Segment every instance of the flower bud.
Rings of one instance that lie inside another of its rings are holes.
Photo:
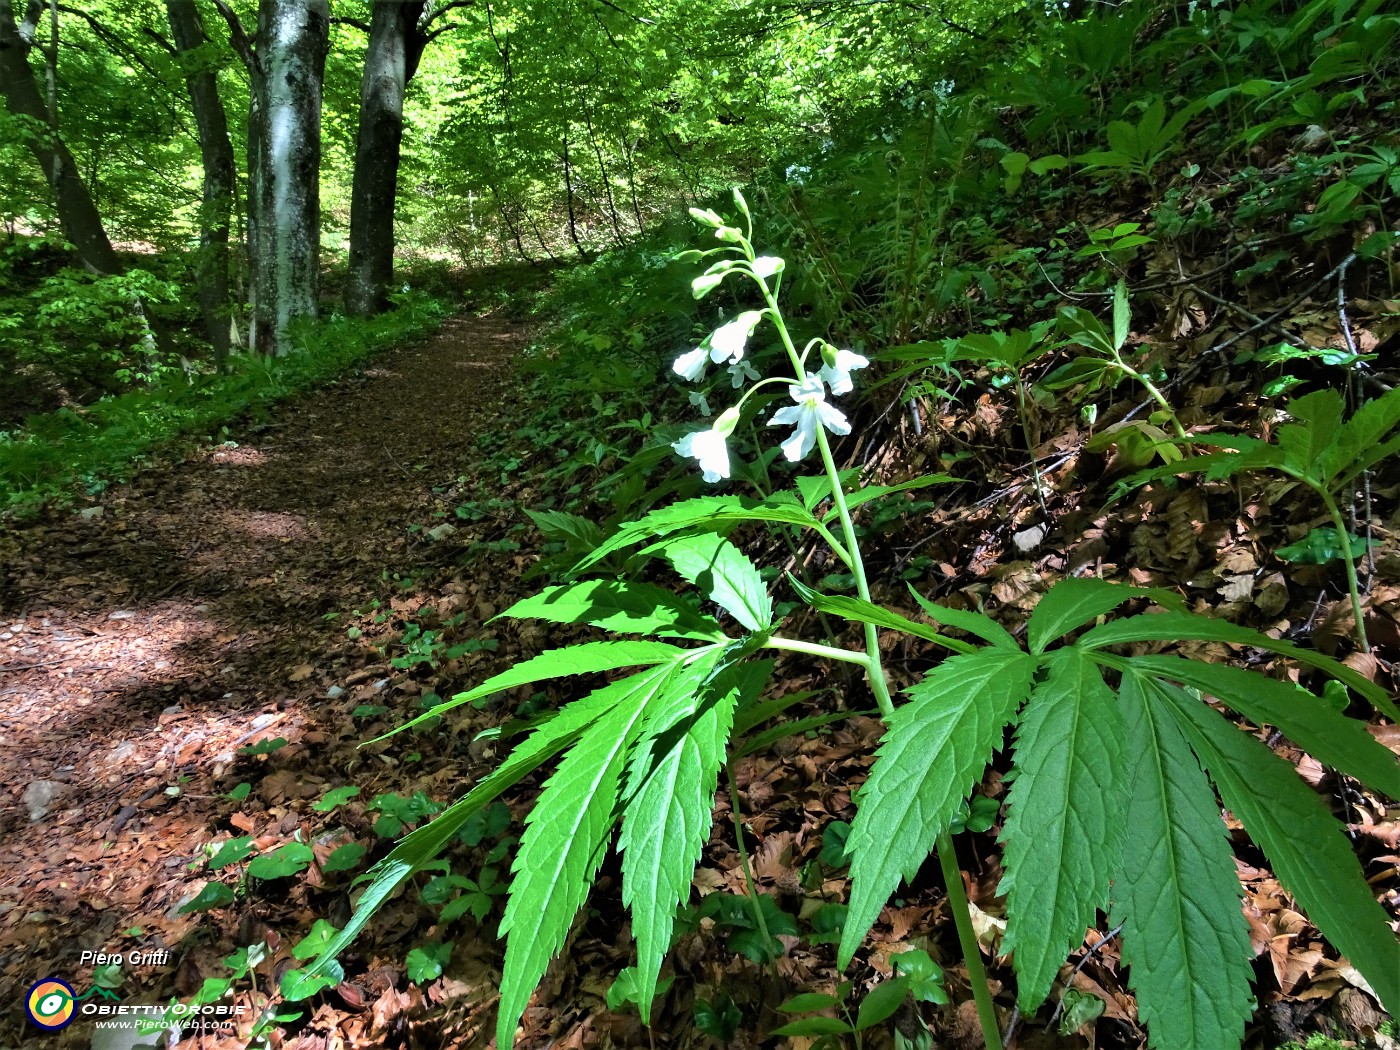
[[[726,438],[733,433],[740,419],[740,409],[736,406],[731,406],[722,413],[715,421],[711,428],[717,433]]]

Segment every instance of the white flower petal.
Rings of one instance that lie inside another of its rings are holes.
[[[738,362],[743,356],[747,341],[763,315],[760,311],[745,311],[737,317],[714,331],[709,340],[711,359],[717,363],[728,360],[732,363]]]
[[[697,459],[706,482],[713,483],[730,476],[730,464],[725,437],[711,428],[691,433],[671,446],[681,455]]]
[[[830,386],[832,395],[841,395],[849,392],[854,388],[850,372],[868,366],[869,362],[867,358],[852,351],[841,349],[835,351],[833,364],[823,364],[819,374]]]
[[[813,411],[824,427],[833,433],[840,435],[848,435],[851,431],[851,425],[842,412],[823,400],[815,406]]]
[[[728,372],[731,378],[732,387],[736,389],[741,387],[748,381],[755,381],[760,378],[759,373],[747,360],[741,360],[727,367]]]
[[[690,351],[677,358],[673,364],[673,372],[690,381],[696,381],[704,375],[708,353],[706,349],[702,347]]]
[[[815,446],[815,429],[801,424],[781,445],[785,458],[792,462],[797,462],[804,458]]]

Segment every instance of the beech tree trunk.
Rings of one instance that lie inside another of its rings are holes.
[[[329,36],[328,0],[260,0],[256,48],[250,67],[252,85],[249,124],[248,234],[251,276],[252,348],[269,356],[287,353],[286,330],[296,319],[316,317],[319,285],[320,210],[319,203],[320,133],[322,86]]]
[[[28,61],[42,7],[41,0],[29,0],[23,21],[16,22],[11,0],[0,0],[0,90],[10,113],[26,124],[25,141],[40,165],[53,193],[59,220],[65,238],[74,245],[81,265],[99,275],[120,274],[123,269],[106,233],[99,212],[71,154],[50,119],[50,114]]]
[[[217,368],[224,371],[231,342],[232,315],[229,298],[229,231],[235,187],[235,163],[225,115],[213,69],[186,66],[186,80],[197,128],[204,173],[200,249],[196,270],[201,309]],[[194,62],[193,56],[207,41],[196,6],[188,0],[166,0],[167,14],[176,48],[184,62]]]
[[[360,112],[352,186],[349,269],[344,305],[353,316],[369,316],[381,312],[387,305],[386,292],[393,279],[395,206],[403,129],[403,107],[406,87],[416,71],[428,38],[422,24],[426,0],[374,0],[361,92]]]

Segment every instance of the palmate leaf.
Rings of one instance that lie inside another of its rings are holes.
[[[1123,675],[1120,698],[1126,725],[1128,803],[1122,819],[1125,830],[1121,866],[1114,876],[1113,921],[1123,923],[1123,949],[1142,1020],[1147,1024],[1150,1044],[1162,1050],[1210,1050],[1238,1046],[1252,1009],[1250,987],[1252,953],[1240,905],[1241,889],[1225,827],[1213,790],[1176,722],[1173,709],[1156,698],[1157,681],[1130,670]]]
[[[661,664],[674,661],[694,652],[665,643],[646,640],[594,641],[566,648],[547,651],[513,666],[467,692],[456,694],[449,700],[435,706],[403,725],[369,742],[386,738],[466,703],[472,703],[511,688],[562,677],[612,670],[623,667]]]
[[[1285,639],[1272,638],[1252,629],[1209,617],[1186,613],[1169,612],[1128,617],[1099,626],[1077,639],[1076,646],[1086,649],[1144,641],[1176,641],[1193,640],[1214,641],[1263,649],[1318,669],[1339,680],[1369,700],[1393,720],[1400,721],[1400,712],[1385,691],[1350,667],[1314,650],[1304,649]]]
[[[1118,584],[1092,577],[1065,578],[1055,584],[1038,602],[1027,621],[1027,639],[1031,652],[1042,653],[1049,643],[1075,629],[1114,610],[1133,597],[1148,596],[1163,606],[1178,606],[1182,600],[1173,592],[1163,588],[1141,588]]]
[[[1046,997],[1056,973],[1069,951],[1081,945],[1087,928],[1095,924],[1096,910],[1107,905],[1109,882],[1117,866],[1123,834],[1121,815],[1126,793],[1122,711],[1092,660],[1072,646],[1047,657],[1048,678],[1033,691],[1016,734],[1016,778],[1008,795],[1008,816],[1001,838],[1007,872],[997,892],[1008,897],[1008,922],[1003,949],[1011,953],[1018,978],[1018,1002],[1023,1013],[1033,1012]]]
[[[438,856],[467,822],[501,794],[572,743],[604,713],[626,703],[636,692],[652,688],[657,679],[667,677],[688,651],[676,650],[679,655],[666,666],[651,669],[603,687],[565,707],[559,714],[532,732],[494,771],[432,821],[403,838],[388,855],[362,877],[373,880],[361,896],[347,925],[327,946],[307,973],[312,974],[324,967],[352,942],[377,910],[404,880]]]
[[[554,623],[577,624],[586,623],[620,633],[652,634],[709,641],[722,640],[725,636],[718,623],[672,592],[656,585],[624,580],[589,580],[575,583],[548,587],[538,594],[521,600],[499,615],[503,617],[543,619]]]
[[[849,909],[838,953],[839,965],[844,968],[900,880],[911,881],[1003,738],[1003,731],[1030,690],[1037,663],[1023,651],[990,648],[948,658],[909,690],[910,702],[894,710],[869,778],[856,797],[858,807],[846,848],[852,859],[852,887]]]
[[[797,498],[785,493],[779,493],[762,500],[736,496],[702,497],[683,501],[650,512],[638,520],[624,524],[619,530],[573,568],[572,573],[580,573],[612,553],[652,537],[664,535],[702,524],[709,528],[727,524],[763,521],[813,528],[824,528],[811,512],[804,508]]]
[[[730,540],[713,533],[704,533],[665,540],[646,549],[643,553],[658,552],[664,555],[679,574],[699,587],[709,599],[720,605],[745,627],[753,631],[764,631],[772,622],[772,604],[764,581],[750,560]]]
[[[1293,895],[1319,929],[1366,978],[1389,1013],[1400,1011],[1400,946],[1389,926],[1387,915],[1373,897],[1339,823],[1327,812],[1320,799],[1299,779],[1293,767],[1203,703],[1176,686],[1158,682],[1156,696],[1173,707],[1173,713],[1217,787],[1226,806],[1241,820],[1253,841],[1264,851],[1280,881]]]
[[[802,600],[818,611],[831,613],[856,622],[870,623],[932,641],[956,652],[965,654],[974,651],[974,646],[960,640],[947,637],[930,627],[923,625],[866,600],[852,596],[822,594],[806,586],[790,575],[789,582]],[[1010,648],[1020,651],[1012,639]],[[975,613],[962,613],[967,617],[976,617]],[[960,622],[951,625],[962,627]],[[999,626],[992,624],[999,631]]]
[[[632,911],[632,931],[637,944],[636,1001],[644,1023],[650,1024],[650,1012],[664,955],[669,950],[676,907],[688,898],[695,865],[709,833],[715,791],[738,701],[758,694],[772,667],[751,663],[724,671],[707,684],[705,694],[695,715],[640,744],[629,765],[626,793],[627,801],[618,845],[623,855],[623,902]]]
[[[1215,696],[1256,723],[1273,725],[1318,760],[1351,775],[1372,789],[1393,798],[1400,798],[1400,768],[1395,755],[1368,733],[1362,722],[1346,717],[1300,687],[1242,669],[1167,656],[1142,656],[1131,659],[1131,666],[1143,673],[1179,682]]]
[[[552,957],[559,951],[600,865],[615,822],[620,781],[629,750],[638,737],[650,703],[671,693],[677,676],[693,684],[697,669],[670,666],[647,670],[627,681],[638,683],[588,728],[551,776],[531,812],[512,869],[514,876],[499,933],[508,942],[503,967],[496,1045],[508,1048],[513,1042],[515,1028]]]

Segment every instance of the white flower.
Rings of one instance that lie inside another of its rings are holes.
[[[673,364],[673,372],[690,381],[695,381],[701,379],[705,371],[708,350],[702,346],[681,355]]]
[[[711,359],[717,364],[726,360],[736,364],[742,359],[747,341],[762,317],[762,311],[745,311],[713,332],[709,340]]]
[[[680,454],[697,459],[705,481],[713,483],[730,476],[730,465],[725,435],[714,429],[708,429],[691,433],[671,446]]]
[[[826,402],[824,381],[818,375],[807,373],[802,384],[789,386],[789,394],[797,404],[779,409],[770,420],[768,425],[797,424],[794,432],[781,446],[785,456],[789,461],[796,462],[804,458],[816,444],[818,424],[835,434],[842,435],[851,433],[851,427],[844,414]]]
[[[835,349],[831,363],[824,363],[818,374],[830,385],[832,395],[841,395],[849,392],[854,388],[850,372],[869,366],[868,358],[849,350]]]
[[[759,372],[747,361],[742,360],[729,366],[727,370],[731,378],[732,387],[736,389],[742,387],[746,381],[755,381],[760,378]]]

